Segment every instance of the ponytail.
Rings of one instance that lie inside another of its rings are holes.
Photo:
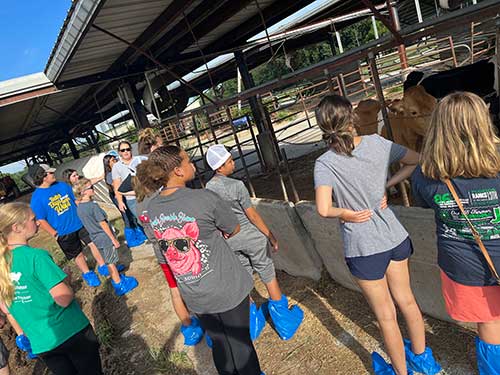
[[[331,149],[336,153],[344,155],[351,156],[354,149],[354,140],[355,130],[354,126],[355,114],[351,104],[348,100],[341,96],[335,95],[330,95],[323,98],[318,105],[315,111],[315,115],[319,126],[323,133],[323,138]]]
[[[10,275],[11,271],[12,257],[12,253],[8,244],[8,235],[11,233],[13,224],[24,224],[29,218],[31,211],[30,207],[25,203],[16,202],[12,203],[8,203],[0,207],[0,302],[5,303],[8,307],[13,302],[15,289]]]

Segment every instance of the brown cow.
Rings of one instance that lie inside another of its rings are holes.
[[[425,91],[422,86],[415,86],[406,90],[403,97],[400,101],[395,101],[388,106],[389,110],[389,118],[393,135],[394,142],[398,143],[418,152],[421,150],[424,138],[429,125],[430,115],[437,103],[436,99]],[[385,127],[383,127],[381,135],[387,138]]]
[[[403,98],[394,100],[387,103],[388,113],[394,140],[397,143],[416,151],[420,151],[428,126],[431,112],[432,112],[437,102],[435,98],[426,92],[422,86],[414,86],[405,91]],[[381,122],[379,115],[381,104],[377,100],[370,99],[360,101],[355,110],[357,116],[355,125],[358,135],[365,135],[378,133],[387,138],[387,133],[384,125],[379,132],[378,127]]]
[[[358,135],[367,135],[371,134],[378,133],[378,114],[381,108],[381,105],[379,101],[370,99],[360,101],[354,111],[356,115],[355,126]]]

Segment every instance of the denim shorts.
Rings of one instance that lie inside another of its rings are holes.
[[[383,278],[389,265],[390,261],[402,261],[410,257],[413,252],[413,244],[408,236],[404,241],[394,248],[384,252],[367,256],[345,258],[346,263],[352,275],[361,280],[378,280]]]

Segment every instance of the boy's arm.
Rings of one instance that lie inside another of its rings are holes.
[[[274,251],[278,251],[278,242],[271,231],[267,226],[264,221],[260,215],[254,207],[250,207],[245,209],[245,213],[252,224],[254,224],[269,240],[274,250]]]
[[[111,240],[115,248],[119,248],[120,247],[120,243],[119,242],[116,238],[107,221],[100,221],[99,223],[104,232],[106,233]]]
[[[38,222],[41,228],[48,233],[57,240],[58,234],[56,230],[45,220],[43,219],[39,219]]]

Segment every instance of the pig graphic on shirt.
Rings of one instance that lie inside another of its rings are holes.
[[[201,255],[199,250],[195,244],[199,235],[199,228],[195,222],[185,224],[182,228],[169,228],[162,232],[155,231],[155,235],[158,239],[164,255],[172,271],[178,275],[185,275],[190,273],[194,276],[199,275],[202,270]]]

